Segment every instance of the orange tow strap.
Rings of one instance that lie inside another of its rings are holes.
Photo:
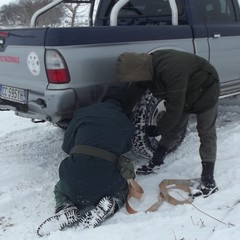
[[[187,199],[182,200],[182,201],[178,200],[171,196],[168,192],[168,190],[173,189],[179,189],[191,194],[191,190],[189,186],[191,185],[191,179],[165,179],[159,184],[160,192],[158,199],[158,201],[156,202],[146,210],[144,211],[147,212],[152,212],[157,210],[163,202],[164,201],[166,201],[174,205],[187,203],[188,204],[193,202],[193,198],[191,196]],[[142,188],[135,180],[131,179],[129,181],[128,179],[129,188],[129,192],[126,203],[126,209],[129,214],[133,214],[138,212],[130,206],[129,201],[130,198],[133,197],[137,199],[140,199],[144,193],[143,189]]]

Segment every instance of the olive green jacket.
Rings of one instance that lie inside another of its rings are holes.
[[[206,60],[193,54],[172,50],[161,50],[152,54],[154,74],[153,85],[153,93],[158,96],[166,100],[166,112],[163,116],[158,124],[160,133],[167,133],[177,123],[183,112],[196,113],[204,112],[215,106],[218,101],[220,88],[218,75],[214,67]]]
[[[218,75],[214,67],[205,59],[190,53],[173,50],[160,50],[152,53],[153,75],[153,81],[137,82],[133,82],[128,89],[127,98],[127,102],[125,106],[126,111],[130,112],[130,110],[148,88],[150,88],[154,96],[166,100],[166,112],[158,123],[159,132],[162,134],[168,133],[177,123],[183,112],[194,113],[199,113],[204,112],[215,106],[218,101],[220,88]],[[127,75],[130,71],[133,76],[134,68],[125,70]],[[148,71],[149,67],[146,67],[145,70]]]

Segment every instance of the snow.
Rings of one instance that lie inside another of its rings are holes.
[[[164,179],[169,178],[183,179],[200,177],[201,167],[198,151],[199,142],[195,126],[195,117],[191,118],[186,138],[178,150],[167,157],[164,165],[152,176],[139,176],[135,178],[145,191],[143,198],[139,200],[131,199],[131,206],[138,210],[137,214],[129,215],[124,207],[111,218],[95,229],[83,230],[79,228],[57,231],[41,239],[53,240],[65,239],[70,240],[104,240],[108,239],[115,240],[144,240],[148,239],[153,240],[229,240],[240,240],[240,193],[239,189],[240,177],[240,109],[238,105],[240,98],[233,98],[220,101],[219,112],[217,123],[218,145],[218,155],[216,164],[215,177],[219,191],[207,198],[195,198],[192,205],[188,204],[174,206],[164,202],[156,212],[144,214],[144,210],[157,200],[159,192],[158,184]],[[54,213],[54,203],[53,188],[58,178],[58,167],[62,159],[66,156],[61,149],[64,131],[48,123],[33,124],[30,120],[15,116],[13,112],[0,112],[0,164],[1,168],[0,181],[0,240],[31,240],[40,239],[36,232],[37,228],[43,221]],[[137,167],[142,164],[143,159],[135,162]]]

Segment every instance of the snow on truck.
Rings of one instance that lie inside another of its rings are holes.
[[[73,111],[77,108],[88,105],[101,100],[110,85],[117,82],[115,67],[117,56],[124,52],[142,52],[151,53],[160,49],[173,49],[185,51],[201,56],[210,61],[216,68],[219,74],[221,83],[221,97],[240,94],[240,0],[103,0],[56,0],[34,13],[32,17],[30,28],[0,29],[0,109],[6,109],[15,111],[16,115],[23,117],[30,118],[34,121],[48,121],[62,126],[71,118]],[[66,3],[84,3],[89,4],[89,26],[65,28],[36,27],[37,18],[54,7]],[[148,90],[139,105],[134,108],[136,113],[137,139],[134,144],[139,153],[149,156],[155,147],[158,139],[149,139],[143,134],[144,128],[140,123],[155,123],[164,109],[163,100],[154,98]],[[185,131],[183,130],[182,139]]]

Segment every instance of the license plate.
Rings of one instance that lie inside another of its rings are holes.
[[[0,98],[5,98],[3,99],[11,100],[16,102],[25,103],[27,102],[27,90],[13,87],[10,86],[0,85]]]

